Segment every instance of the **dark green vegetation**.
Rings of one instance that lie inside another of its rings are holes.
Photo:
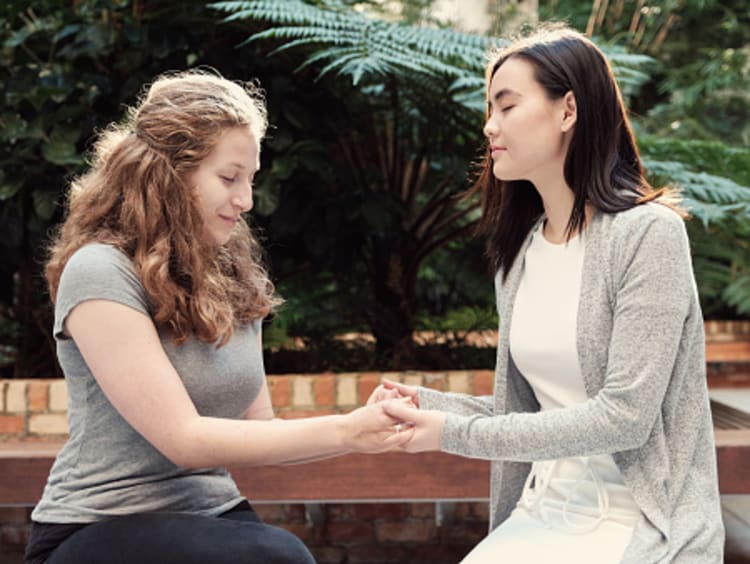
[[[47,376],[54,374],[51,314],[41,274],[46,237],[62,215],[66,182],[84,167],[84,158],[95,130],[122,116],[125,106],[134,102],[141,85],[163,71],[207,64],[231,78],[257,78],[266,90],[272,126],[263,151],[253,221],[263,234],[273,276],[287,302],[266,329],[266,342],[279,346],[288,336],[298,336],[322,359],[308,368],[432,367],[492,365],[494,356],[454,347],[415,347],[411,336],[414,329],[464,330],[495,326],[493,287],[482,253],[483,242],[470,238],[478,203],[458,197],[468,187],[482,147],[483,64],[486,47],[501,40],[444,29],[431,20],[428,0],[396,3],[269,1],[219,3],[82,0],[78,2],[6,2],[0,10],[2,104],[0,108],[0,224],[3,259],[0,268],[0,338],[6,375]],[[634,14],[631,2],[593,3],[589,0],[540,0],[540,18],[565,18],[581,30],[588,27],[611,58],[636,117],[640,145],[654,182],[681,184],[694,215],[689,226],[702,301],[707,316],[731,318],[750,316],[750,172],[747,38],[750,26],[743,1],[694,0],[641,3],[645,10]],[[331,340],[332,335],[351,330],[373,333],[377,345],[357,353]],[[503,21],[496,17],[491,29],[503,30]],[[272,370],[284,370],[270,359]]]

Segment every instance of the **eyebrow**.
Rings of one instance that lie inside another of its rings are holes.
[[[514,90],[507,88],[503,88],[496,92],[492,98],[492,99],[497,102],[503,98],[507,96],[514,95],[520,96],[521,94]]]

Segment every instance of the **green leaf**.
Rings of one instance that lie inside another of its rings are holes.
[[[42,146],[42,153],[46,160],[59,165],[79,164],[84,161],[81,156],[77,153],[76,143],[80,133],[75,129],[67,129],[55,128],[51,134],[49,142]]]
[[[35,190],[32,194],[33,205],[36,213],[41,219],[46,220],[50,219],[56,210],[58,195],[56,192],[41,190]]]
[[[23,180],[19,179],[10,180],[6,179],[6,174],[0,169],[0,201],[4,201],[13,197],[19,190],[23,184]]]
[[[0,115],[0,138],[7,140],[13,140],[26,137],[26,133],[28,130],[28,123],[17,114],[13,113],[13,114],[7,113]]]

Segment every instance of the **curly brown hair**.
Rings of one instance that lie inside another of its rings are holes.
[[[201,341],[221,346],[231,338],[235,327],[266,316],[280,302],[261,260],[261,248],[245,222],[239,222],[227,243],[219,248],[201,242],[203,225],[194,191],[183,181],[213,149],[222,133],[232,127],[249,127],[259,144],[265,133],[267,116],[262,94],[254,84],[232,82],[214,73],[194,70],[159,76],[144,92],[136,106],[129,111],[123,123],[112,125],[100,133],[94,147],[90,170],[72,182],[68,197],[68,214],[50,247],[46,273],[51,299],[55,301],[61,273],[70,257],[81,247],[92,242],[111,244],[130,257],[148,298],[155,323],[170,330],[175,344],[182,344],[192,333]]]

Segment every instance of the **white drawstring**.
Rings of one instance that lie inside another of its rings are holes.
[[[560,460],[534,462],[527,478],[519,504],[532,514],[536,515],[548,526],[552,526],[547,515],[546,509],[557,509],[562,511],[563,522],[571,533],[587,533],[597,528],[600,523],[610,517],[609,495],[603,482],[591,465],[588,457],[565,459],[578,461],[583,465],[583,469],[569,489],[564,502],[551,499],[545,495],[549,486],[556,468]],[[597,510],[598,514],[589,524],[581,525],[571,522],[568,511],[574,494],[582,483],[584,484],[589,473],[593,479],[597,495]]]

